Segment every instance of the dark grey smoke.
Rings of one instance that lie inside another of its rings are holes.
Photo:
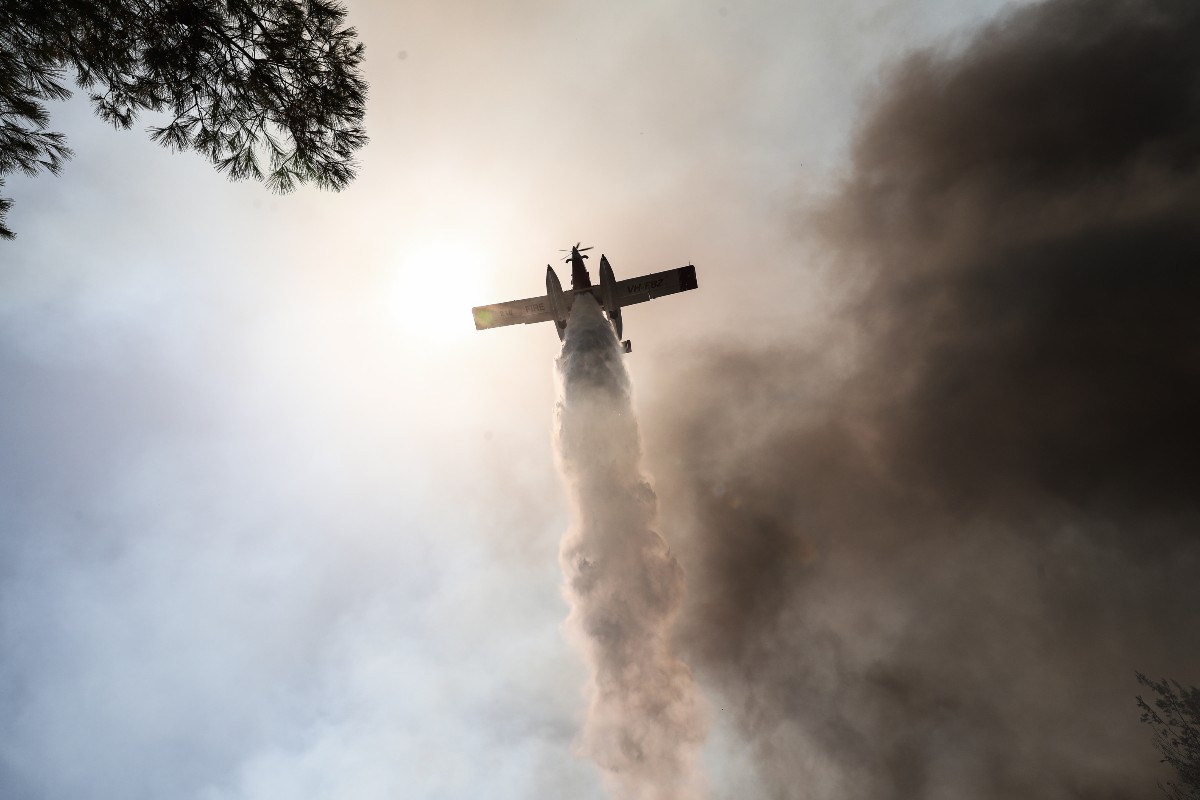
[[[1135,669],[1200,682],[1200,97],[1200,3],[1169,0],[1134,2],[1063,0],[1020,9],[981,31],[964,51],[917,53],[896,68],[867,113],[856,144],[852,173],[836,199],[806,219],[801,235],[822,241],[841,263],[846,287],[863,286],[823,341],[783,342],[770,351],[729,347],[697,356],[679,371],[670,406],[651,416],[649,453],[672,455],[653,465],[667,517],[687,514],[674,538],[691,587],[682,622],[684,654],[753,746],[761,784],[740,789],[739,798],[1153,798],[1163,773],[1134,707]]]
[[[600,766],[615,796],[624,800],[681,800],[699,796],[702,787],[693,764],[708,727],[690,670],[671,653],[668,636],[684,595],[684,575],[663,538],[654,529],[657,497],[641,471],[640,439],[630,400],[630,386],[619,341],[590,294],[576,297],[559,366],[563,395],[559,408],[559,453],[576,512],[575,524],[562,543],[561,560],[566,578],[565,591],[573,609],[567,626],[587,656],[592,675],[590,703],[583,739],[583,752]]]

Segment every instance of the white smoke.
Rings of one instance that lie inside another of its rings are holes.
[[[640,440],[630,400],[630,385],[618,339],[590,294],[575,298],[560,361],[559,453],[576,514],[575,524],[563,540],[560,557],[565,576],[565,592],[572,608],[566,627],[585,654],[590,668],[589,709],[582,740],[582,751],[599,765],[613,794],[623,800],[683,800],[704,794],[694,762],[707,730],[706,712],[689,669],[672,655],[669,634],[684,595],[684,575],[663,537],[655,531],[656,495],[640,469]]]

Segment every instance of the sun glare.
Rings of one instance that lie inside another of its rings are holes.
[[[415,243],[397,256],[389,301],[394,318],[405,334],[422,338],[436,337],[443,342],[452,342],[464,339],[475,331],[470,308],[486,295],[491,282],[488,276],[487,254],[476,243],[445,238]]]

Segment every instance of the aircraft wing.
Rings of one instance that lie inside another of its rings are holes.
[[[693,265],[683,267],[623,280],[617,282],[614,300],[621,307],[628,306],[648,301],[666,295],[694,289],[698,287],[695,269]]]
[[[515,324],[528,324],[553,320],[555,316],[548,295],[532,298],[476,307],[472,309],[476,329],[480,330]]]

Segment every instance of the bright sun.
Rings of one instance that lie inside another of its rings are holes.
[[[438,337],[442,342],[463,339],[475,332],[470,307],[484,301],[492,282],[489,278],[487,254],[474,242],[441,238],[417,242],[397,255],[389,300],[395,319],[408,335],[420,337]]]

